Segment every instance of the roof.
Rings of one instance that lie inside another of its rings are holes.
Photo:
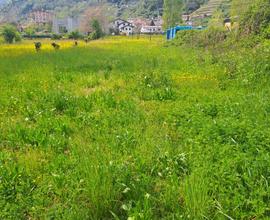
[[[150,26],[156,26],[154,21],[152,20],[151,19]]]
[[[131,25],[133,24],[127,21],[121,20],[124,22],[119,23],[118,26],[119,26],[124,23],[127,23]]]
[[[118,21],[122,21],[119,25],[123,23],[131,23],[123,19],[119,18],[112,21],[114,22],[120,20]]]
[[[125,25],[122,27],[120,28],[122,29],[126,27],[130,27],[134,28],[134,24],[133,26],[130,22],[129,24]]]
[[[148,24],[148,20],[140,18],[132,18],[134,19],[129,19],[128,22],[129,22],[135,26],[138,26],[136,27],[146,25]]]
[[[148,26],[142,26],[142,28],[162,28],[162,26],[152,26],[146,25]]]

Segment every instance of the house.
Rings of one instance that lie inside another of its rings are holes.
[[[43,10],[36,10],[38,11],[33,11],[28,15],[28,19],[30,23],[39,24],[47,24],[52,22],[53,18],[53,14],[51,12]]]
[[[62,19],[54,18],[53,21],[53,29],[52,27],[53,32],[58,34],[63,33],[70,33],[70,32],[78,30],[80,27],[80,19],[76,17],[68,17],[64,18],[60,18]]]
[[[142,26],[141,31],[142,34],[161,34],[163,33],[162,28],[162,26],[157,26],[153,20],[152,20],[150,24],[151,25],[148,25]]]
[[[125,25],[121,25],[120,24],[119,29],[120,34],[123,34],[128,36],[133,34],[133,30],[134,26],[130,23],[129,23]]]
[[[112,28],[114,29],[114,34],[117,33],[127,35],[127,36],[133,34],[134,32],[134,25],[131,23],[125,20],[121,19],[117,19],[115,20],[114,20],[112,24]]]
[[[183,14],[182,17],[183,22],[186,22],[190,20],[190,15],[188,14]]]
[[[156,18],[152,19],[155,25],[158,26],[163,26],[163,22],[164,23],[162,18],[163,17],[159,16]]]
[[[163,33],[162,28],[161,26],[143,26],[141,29],[141,33],[144,34],[161,34]]]
[[[120,18],[117,19],[113,21],[113,25],[111,25],[115,28],[118,28],[120,24],[127,22],[126,21],[122,19],[118,19]]]
[[[134,27],[133,31],[135,32],[133,33],[140,33],[142,26],[147,26],[149,22],[147,19],[139,18],[131,18],[133,19],[128,19],[128,23],[129,21]]]

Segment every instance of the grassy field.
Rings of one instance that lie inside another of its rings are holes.
[[[147,38],[135,39],[115,38],[91,42],[87,45],[82,42],[75,49],[72,42],[60,42],[62,48],[58,51],[53,51],[48,42],[43,42],[42,50],[38,53],[34,52],[33,42],[26,42],[14,45],[0,45],[0,219],[150,219],[267,219],[270,215],[270,126],[270,88],[267,74],[258,76],[265,56],[254,60],[254,55],[249,51],[244,54],[236,51],[220,58],[209,52],[166,45],[163,39],[155,38],[151,41]],[[265,65],[264,73],[269,70],[269,66]],[[269,44],[263,48],[269,52]]]

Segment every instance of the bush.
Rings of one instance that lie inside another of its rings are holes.
[[[62,37],[62,35],[58,34],[54,34],[56,33],[52,34],[52,35],[51,39],[56,40],[60,40]]]
[[[227,38],[228,32],[223,28],[212,27],[205,30],[197,30],[179,31],[177,34],[177,38],[178,44],[182,45],[185,44],[191,46],[198,46],[202,47],[213,46],[223,41]]]
[[[270,1],[268,0],[257,0],[247,11],[243,16],[240,21],[240,35],[257,34],[261,34],[264,30],[268,28],[270,20]]]
[[[268,25],[268,27],[264,29],[263,33],[263,37],[266,39],[270,39],[270,25]]]
[[[3,39],[4,37],[5,42],[10,44],[14,42],[20,41],[21,39],[21,37],[19,33],[15,27],[10,25],[8,25],[4,27],[2,33]]]
[[[189,45],[193,44],[194,41],[197,37],[199,33],[199,31],[194,30],[191,30],[187,31],[179,31],[177,34],[176,39],[179,45],[183,45],[184,44]]]
[[[102,30],[101,26],[98,20],[96,20],[96,19],[92,21],[91,26],[93,31],[90,36],[90,39],[95,40],[101,38],[104,34]]]
[[[77,40],[83,37],[82,36],[79,32],[80,31],[74,31],[70,33],[68,37],[70,38],[68,39],[72,39]]]

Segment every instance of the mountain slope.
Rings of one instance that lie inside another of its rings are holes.
[[[14,21],[18,21],[27,16],[28,13],[34,10],[40,9],[49,10],[53,11],[56,15],[61,16],[75,16],[80,14],[86,9],[91,6],[91,7],[102,4],[106,4],[110,7],[114,7],[116,12],[115,16],[121,16],[125,14],[132,16],[152,17],[160,14],[163,4],[163,0],[107,0],[57,0],[59,1],[51,0],[15,0],[17,1],[12,1],[7,4],[2,12],[2,16],[13,20]],[[0,0],[2,2],[7,0]]]
[[[34,10],[42,9],[47,10],[53,11],[56,15],[61,17],[68,16],[76,16],[82,14],[86,9],[90,7],[94,7],[101,4],[106,6],[109,8],[113,8],[111,17],[124,17],[122,18],[138,17],[153,18],[151,17],[161,16],[163,11],[163,0],[56,0],[58,1],[52,0],[0,0],[0,6],[2,3],[2,9],[0,12],[0,21],[17,22],[22,20],[27,17],[28,13]],[[191,12],[199,8],[203,4],[209,0],[185,0],[185,6],[182,10]],[[7,3],[3,6],[3,3]]]

